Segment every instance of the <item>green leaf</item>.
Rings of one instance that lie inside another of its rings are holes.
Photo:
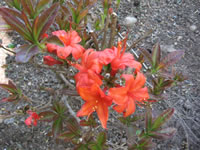
[[[154,121],[152,126],[151,131],[156,131],[157,130],[165,123],[170,119],[174,112],[174,109],[172,108],[170,108],[168,109],[162,113],[162,114],[158,116],[156,120]]]
[[[16,46],[16,45],[12,43],[8,45],[7,44],[7,48],[15,48]]]
[[[85,19],[84,18],[88,13],[88,9],[83,10],[79,15],[78,15],[76,23],[78,24],[83,20],[81,19]]]
[[[146,107],[145,120],[145,127],[146,133],[150,132],[148,131],[151,130],[152,122],[152,109],[148,106]]]
[[[81,120],[80,123],[81,126],[87,126],[96,127],[97,125],[97,124],[94,118],[93,119],[93,115],[90,115],[89,119],[87,120]]]
[[[102,150],[102,147],[99,145],[95,143],[93,143],[89,144],[89,146],[90,150]]]
[[[152,57],[152,66],[155,67],[160,63],[160,56],[161,58],[160,49],[160,45],[157,43],[156,43],[153,48]]]
[[[155,143],[152,142],[152,138],[142,138],[144,139],[139,139],[141,140],[137,142],[139,143],[133,145],[127,149],[130,150],[149,150],[155,147]]]
[[[53,121],[53,120],[56,115],[57,114],[51,111],[46,111],[44,112],[39,113],[40,119],[40,121],[45,121],[49,122]]]
[[[38,1],[38,2],[35,9],[36,10],[36,14],[40,14],[39,13],[47,7],[47,4],[51,2],[53,0],[42,0]],[[36,15],[36,16],[37,16],[38,15]]]
[[[100,132],[97,138],[97,141],[98,145],[104,146],[103,145],[105,144],[106,140],[106,133],[104,132]]]
[[[60,134],[61,130],[62,132],[63,125],[62,118],[58,118],[58,119],[54,121],[52,128],[52,132],[54,137],[55,137]]]
[[[36,35],[37,39],[40,39],[43,34],[46,33],[46,32],[51,25],[53,23],[59,9],[59,3],[56,3],[54,4],[49,8],[45,11],[43,12],[39,18],[37,25],[37,27],[33,29],[37,29]]]

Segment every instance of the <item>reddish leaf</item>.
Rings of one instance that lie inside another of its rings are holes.
[[[162,113],[162,114],[158,116],[156,120],[154,121],[152,126],[151,131],[156,131],[157,130],[165,123],[170,119],[174,112],[174,109],[172,108],[170,108],[168,109]]]
[[[16,54],[16,58],[15,56],[16,62],[24,63],[27,63],[31,58],[37,54],[38,54],[39,50],[39,48],[35,45],[28,45],[26,44],[21,46],[15,51],[17,51]]]
[[[21,35],[27,40],[31,42],[32,42],[32,38],[29,32],[26,28],[24,24],[18,19],[16,17],[9,13],[8,9],[4,8],[0,8],[0,13],[3,17],[3,19],[8,23],[6,24],[10,25],[10,27],[16,31]]]
[[[53,121],[53,120],[56,115],[57,114],[51,111],[46,111],[44,112],[39,113],[40,119],[40,121],[45,121],[49,122]]]
[[[170,138],[174,136],[177,130],[174,128],[167,128],[163,129],[158,132],[152,132],[148,135],[151,136],[153,138],[160,139],[161,140],[165,140]]]
[[[81,19],[85,19],[84,18],[88,13],[88,9],[86,9],[82,11],[77,18],[77,23],[79,23],[83,20]]]
[[[184,56],[184,51],[180,50],[179,51],[175,51],[168,54],[161,62],[159,66],[161,67],[159,68],[166,68],[173,65],[178,61]]]
[[[57,138],[61,140],[69,141],[75,137],[77,136],[73,133],[69,131],[68,131],[66,132],[65,132],[59,135]]]
[[[21,5],[22,3],[23,8],[25,11],[26,12],[27,12],[30,17],[33,17],[34,13],[35,13],[33,9],[33,5],[31,0],[21,0]]]
[[[62,47],[64,47],[64,45],[62,41],[56,36],[52,35],[54,36],[50,36],[43,41],[41,42],[44,43],[49,43],[61,46]]]
[[[161,58],[160,49],[160,45],[157,43],[156,43],[153,48],[152,57],[152,66],[155,67],[160,63],[160,56]]]
[[[140,48],[139,49],[142,53],[149,61],[151,64],[152,62],[152,60],[151,55],[147,50]]]
[[[37,13],[39,13],[46,7],[48,6],[46,5],[52,1],[50,0],[40,0],[40,2],[39,0],[35,9]]]
[[[46,32],[50,26],[53,22],[59,9],[59,3],[56,3],[53,5],[41,14],[40,18],[39,16],[38,24],[36,24],[37,28],[36,26],[37,32],[37,39],[40,39],[43,34],[46,33]]]
[[[11,30],[11,28],[6,22],[3,18],[4,17],[0,16],[0,31],[6,31]]]

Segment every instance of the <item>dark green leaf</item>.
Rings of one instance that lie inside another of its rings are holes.
[[[97,138],[97,141],[98,145],[103,146],[105,144],[106,140],[106,133],[104,132],[100,132]]]
[[[32,57],[39,53],[39,48],[35,45],[30,45],[24,44],[26,45],[23,45],[16,49],[16,58],[15,56],[16,62],[24,63],[27,63]]]
[[[95,143],[91,143],[91,145],[90,143],[88,147],[91,149],[89,150],[102,150],[103,149],[101,145]]]
[[[149,130],[151,130],[152,122],[152,109],[148,106],[146,107],[145,120],[145,129],[148,134]]]
[[[89,119],[87,120],[81,120],[80,123],[81,126],[87,126],[96,127],[97,125],[97,124],[94,118],[93,119],[93,115],[90,115]]]
[[[54,137],[55,137],[60,134],[61,130],[62,132],[63,125],[62,118],[58,118],[58,119],[54,121],[52,128],[52,132]]]

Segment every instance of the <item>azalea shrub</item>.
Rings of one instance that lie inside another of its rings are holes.
[[[176,85],[180,82],[186,79],[182,74],[176,72],[172,67],[184,55],[184,51],[174,51],[166,56],[162,56],[160,46],[157,42],[150,52],[136,45],[150,34],[147,34],[135,41],[132,45],[128,45],[129,36],[128,32],[130,27],[134,24],[134,18],[129,17],[126,20],[127,33],[122,36],[120,33],[120,24],[118,24],[116,11],[118,10],[120,4],[120,0],[102,0],[103,9],[101,14],[93,21],[89,12],[92,7],[97,5],[97,0],[87,0],[59,1],[43,0],[39,1],[33,0],[8,0],[9,8],[5,7],[0,8],[1,21],[0,30],[13,30],[19,33],[27,43],[17,48],[10,52],[15,53],[16,63],[33,63],[38,65],[33,58],[40,54],[44,55],[43,62],[49,69],[66,71],[72,69],[73,73],[72,78],[60,74],[61,78],[69,89],[62,91],[56,91],[52,88],[43,87],[42,89],[47,91],[54,96],[58,93],[72,97],[81,97],[84,103],[77,112],[72,109],[67,101],[58,100],[48,103],[47,107],[38,108],[34,106],[28,107],[24,112],[30,116],[24,121],[27,126],[36,126],[44,121],[52,123],[52,129],[48,135],[54,137],[56,141],[61,140],[74,144],[74,149],[87,150],[109,149],[106,140],[106,135],[107,129],[112,128],[107,123],[111,112],[117,114],[118,124],[123,124],[123,128],[127,133],[128,140],[127,144],[129,150],[141,150],[150,149],[156,146],[152,139],[170,139],[176,132],[176,128],[163,126],[171,117],[174,112],[174,108],[169,108],[162,113],[155,116],[152,115],[152,108],[154,104],[164,99],[167,101],[163,93],[168,88]],[[1,102],[11,102],[16,105],[20,100],[29,102],[31,106],[33,100],[24,95],[22,91],[11,81],[7,84],[0,84],[0,87],[8,91],[10,96],[1,100]],[[99,119],[102,129],[97,129],[99,125],[98,121]],[[140,52],[136,53],[133,48],[137,48]],[[139,122],[140,128],[134,125]],[[2,45],[0,46],[6,50],[9,50]],[[71,114],[70,118],[67,113]]]

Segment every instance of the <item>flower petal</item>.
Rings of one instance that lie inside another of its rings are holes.
[[[127,105],[127,103],[121,105],[117,105],[113,106],[113,109],[119,113],[121,113],[126,109]]]
[[[134,100],[131,98],[129,98],[126,110],[123,115],[125,117],[126,117],[134,113],[136,108],[136,106]]]
[[[98,103],[97,110],[96,109],[99,118],[102,125],[102,127],[106,129],[107,127],[107,125],[108,115],[109,117],[108,112],[108,105],[107,107],[106,103],[101,102],[103,103]]]
[[[57,50],[57,56],[62,59],[66,59],[71,53],[72,48],[69,46],[65,47],[61,47],[58,49]]]
[[[109,91],[109,97],[110,95],[113,99],[114,103],[115,103],[119,105],[120,105],[124,104],[127,100],[127,88],[125,87],[122,87],[118,88],[111,88]]]
[[[82,105],[81,109],[77,112],[77,116],[79,117],[84,116],[89,116],[93,111],[94,113],[94,111],[93,107],[97,104],[94,102],[95,103],[91,102],[87,102],[83,105]]]
[[[75,60],[77,60],[82,57],[84,50],[84,49],[81,45],[77,44],[73,44],[75,45],[72,45],[72,56],[73,56]]]

